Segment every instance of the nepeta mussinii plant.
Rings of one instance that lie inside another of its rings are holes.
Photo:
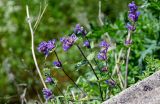
[[[106,66],[103,65],[103,67],[100,71],[100,69],[97,62],[94,56],[93,61],[95,62],[95,66],[97,66],[100,72],[100,75],[95,69],[95,67],[93,67],[93,63],[91,63],[91,60],[88,60],[85,52],[81,47],[77,41],[79,39],[79,35],[83,40],[83,46],[86,47],[92,51],[90,43],[92,41],[88,39],[87,34],[88,34],[84,27],[79,24],[77,24],[74,29],[70,36],[67,36],[60,38],[60,42],[62,43],[62,47],[65,52],[72,48],[71,47],[75,45],[77,47],[84,59],[85,60],[86,60],[88,65],[96,78],[96,82],[95,85],[98,86],[99,90],[99,92],[102,102],[104,99],[103,92],[104,92],[101,85],[101,80],[108,84],[109,86],[113,87],[117,84],[115,80],[114,81],[112,77],[109,72],[108,74],[108,69],[106,68],[107,64],[107,59],[108,59],[107,55],[108,49],[111,45],[104,39],[99,43],[100,50],[97,56],[97,59],[106,63]],[[45,41],[41,42],[37,48],[39,52],[44,54],[46,59],[52,51],[55,55],[57,59],[57,60],[53,62],[53,65],[57,68],[61,69],[65,74],[74,84],[83,94],[84,96],[79,97],[78,99],[82,99],[85,96],[89,96],[85,91],[80,88],[77,84],[68,74],[64,69],[63,64],[63,63],[58,56],[58,54],[55,49],[59,47],[58,46],[56,47],[56,41],[55,39],[47,41]],[[128,18],[130,22],[129,23],[128,22],[126,26],[128,29],[128,35],[125,42],[125,45],[129,46],[126,61],[126,68],[125,83],[124,88],[128,87],[127,86],[128,67],[129,56],[130,52],[130,45],[132,42],[131,37],[131,33],[135,31],[136,30],[136,26],[135,24],[138,19],[140,12],[137,11],[138,7],[136,6],[134,2],[133,2],[128,5],[130,10],[129,13]],[[51,89],[47,88],[45,84],[43,83],[44,85],[44,89],[42,90],[44,97],[46,100],[47,101],[55,97]],[[64,97],[66,97],[65,96],[61,90],[58,87],[51,76],[47,74],[46,78],[45,83],[49,84],[53,84],[57,87]],[[104,79],[99,78],[102,77],[101,74],[101,73],[106,72],[110,78]],[[31,30],[32,36],[33,34]],[[42,78],[42,82],[44,82]],[[29,25],[31,25],[30,22]],[[31,26],[30,27],[31,29]]]
[[[75,27],[74,32],[76,35],[80,35],[81,37],[86,39],[87,40],[83,43],[85,47],[86,46],[88,48],[90,48],[90,42],[86,35],[87,35],[87,32],[84,28],[84,27],[79,24],[78,23]],[[81,48],[77,43],[76,45],[81,54],[84,58],[86,61],[87,59],[88,64],[93,72],[97,80],[99,80],[99,78],[96,72],[95,73],[95,69],[94,69],[92,64],[91,63],[87,58],[85,54]],[[99,89],[101,97],[102,102],[104,100],[103,97],[103,92],[102,91],[100,82],[98,82]]]
[[[125,42],[125,45],[128,46],[127,54],[126,57],[127,55],[126,60],[126,70],[125,77],[124,88],[127,88],[128,78],[127,79],[128,75],[128,68],[129,60],[130,50],[130,46],[132,43],[131,35],[133,31],[134,32],[136,29],[136,24],[135,24],[138,19],[138,18],[140,14],[140,12],[136,10],[138,10],[138,8],[133,0],[130,4],[129,2],[128,8],[129,6],[129,11],[128,18],[130,22],[126,24],[128,25],[126,26],[128,30],[128,35]]]

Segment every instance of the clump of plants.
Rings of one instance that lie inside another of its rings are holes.
[[[44,87],[42,91],[46,102],[50,103],[52,102],[56,103],[83,102],[95,102],[99,103],[104,101],[108,99],[117,93],[127,88],[132,84],[136,82],[129,74],[129,72],[132,73],[132,72],[129,60],[133,60],[132,59],[133,52],[131,55],[132,49],[135,48],[134,44],[138,45],[134,39],[134,34],[138,26],[138,20],[140,13],[137,6],[133,0],[128,6],[129,7],[128,16],[128,23],[126,23],[124,27],[126,27],[127,31],[127,35],[123,39],[123,43],[122,41],[118,43],[113,41],[112,37],[109,36],[110,32],[105,34],[96,41],[92,38],[95,36],[96,32],[92,31],[87,31],[87,29],[79,24],[77,24],[70,34],[67,35],[58,39],[53,39],[46,41],[41,42],[37,48],[38,52],[42,53],[44,55],[44,59],[47,60],[52,53],[56,57],[56,61],[55,59],[50,66],[45,65],[44,64],[43,73],[40,70],[35,56],[34,49],[34,34],[35,32],[32,27],[29,14],[28,6],[26,7],[27,15],[27,20],[30,28],[32,40],[32,53],[35,64],[42,83]],[[73,49],[74,46],[78,50],[73,55],[79,55],[83,60],[79,62],[75,62],[75,70],[77,71],[82,68],[83,70],[87,70],[84,75],[80,75],[76,82],[66,70],[64,63],[59,56],[65,56],[69,57],[67,53]],[[52,75],[50,67],[51,66],[54,67],[54,70],[62,71],[68,78],[73,84],[69,85],[65,89],[61,89],[58,84],[56,78]],[[59,95],[56,96],[53,92],[54,88],[58,89]],[[61,49],[65,52],[61,53],[57,52],[57,49]]]

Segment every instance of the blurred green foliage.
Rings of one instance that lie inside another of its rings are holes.
[[[0,103],[20,103],[20,96],[23,92],[26,85],[27,89],[26,98],[29,101],[39,101],[37,96],[39,93],[42,98],[41,92],[42,86],[36,71],[31,52],[31,42],[29,29],[26,20],[26,14],[25,7],[27,3],[30,10],[30,14],[32,18],[32,25],[34,24],[38,16],[39,10],[44,8],[45,1],[41,0],[0,0],[0,18],[1,16],[0,25],[0,48],[1,52],[0,59],[1,62],[0,67],[0,87],[1,91],[0,96]],[[130,1],[128,0],[102,0],[102,19],[106,25],[100,26],[98,18],[98,0],[48,0],[47,2],[48,6],[40,23],[35,34],[35,46],[38,46],[39,42],[45,40],[49,40],[53,38],[59,39],[60,37],[71,33],[75,24],[79,23],[86,27],[90,33],[88,34],[88,38],[93,41],[94,50],[96,50],[94,55],[88,50],[84,48],[85,54],[93,61],[92,56],[97,54],[99,49],[97,46],[101,39],[109,39],[108,36],[111,38],[112,45],[117,47],[108,53],[109,60],[108,61],[109,65],[107,66],[110,74],[115,65],[114,54],[119,52],[124,45],[124,41],[127,34],[127,30],[125,26],[127,22],[127,16],[128,10],[127,6]],[[160,56],[159,54],[160,50],[160,2],[157,0],[136,0],[136,4],[141,6],[139,8],[141,14],[137,24],[137,29],[133,36],[133,44],[131,48],[131,55],[129,63],[129,86],[153,73],[158,69]],[[76,47],[72,47],[67,53],[62,50],[61,44],[58,43],[57,46],[58,46],[57,51],[61,60],[63,61],[65,68],[71,77],[77,82],[79,86],[83,87],[86,92],[95,99],[99,99],[99,91],[97,87],[97,82],[91,82],[95,80],[95,78],[93,74],[86,65],[85,61],[79,52]],[[71,88],[73,92],[77,92],[77,91],[70,82],[68,78],[64,75],[62,71],[56,70],[52,66],[52,62],[56,59],[52,53],[47,60],[46,64],[57,81],[57,85],[62,89],[66,89],[66,86],[69,86],[67,91],[69,94]],[[102,88],[106,93],[112,96],[121,91],[117,86],[112,89],[102,80]],[[41,69],[45,68],[43,55],[39,54],[35,48],[37,59]],[[125,65],[124,60],[126,59],[123,54],[121,65],[122,71],[124,76]],[[109,78],[109,74],[103,73],[102,78]],[[54,92],[55,95],[60,95],[55,87]],[[144,60],[148,54],[152,58],[150,59]],[[97,100],[93,100],[92,103],[101,103]],[[117,83],[117,77],[115,76],[114,78]],[[85,79],[90,79],[89,82]],[[126,49],[124,48],[124,55]],[[152,60],[153,57],[156,58]],[[97,62],[103,64],[99,61]],[[155,63],[157,63],[154,68]],[[97,74],[99,72],[96,70]],[[99,65],[100,67],[103,65]],[[87,55],[92,54],[89,56]],[[57,100],[58,103],[58,97]]]

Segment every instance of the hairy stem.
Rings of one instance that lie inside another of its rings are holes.
[[[128,31],[128,33],[126,41],[129,41],[131,38],[131,31]]]
[[[99,79],[94,69],[93,68],[93,67],[90,62],[89,62],[87,58],[84,54],[80,47],[77,45],[76,45],[83,57],[87,60],[90,67],[97,79],[98,81]],[[101,90],[100,82],[98,82],[98,84],[100,91],[102,101],[103,101],[102,88]]]
[[[86,93],[80,88],[79,87],[74,81],[67,73],[64,69],[63,66],[62,64],[62,70],[65,74],[73,83],[81,92],[84,92],[82,93],[86,95]],[[54,52],[58,61],[61,62],[56,51],[54,49]]]
[[[116,72],[118,77],[118,79],[122,90],[124,87],[124,79],[123,79],[120,65],[120,59],[122,54],[122,50],[124,49],[121,49],[118,56],[117,55],[116,53],[115,56],[115,65],[114,70],[112,74],[112,77]]]
[[[30,19],[28,6],[26,6],[26,7],[27,21],[30,29],[31,37],[31,45],[32,55],[37,71],[39,76],[44,87],[44,88],[48,88],[47,87],[44,81],[41,73],[37,62],[34,50],[34,34],[31,23]]]
[[[128,66],[129,60],[130,50],[130,46],[127,51],[126,66],[125,78],[124,87],[125,88],[127,88],[128,82]]]
[[[116,70],[117,68],[116,72],[117,70],[118,79],[120,84],[120,88],[123,89],[123,85],[124,87],[123,83],[120,70],[120,66],[118,65],[116,65]]]

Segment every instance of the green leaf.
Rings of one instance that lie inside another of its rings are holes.
[[[87,60],[83,60],[79,62],[75,65],[75,67],[77,70],[77,71],[83,66],[89,63],[88,62]]]
[[[95,56],[95,52],[93,52],[87,56],[87,58],[89,61],[93,60],[93,59]]]
[[[56,104],[61,104],[61,102],[59,98],[60,97],[56,97]]]
[[[84,79],[81,75],[77,80],[76,83],[79,84],[86,82],[85,77]]]

